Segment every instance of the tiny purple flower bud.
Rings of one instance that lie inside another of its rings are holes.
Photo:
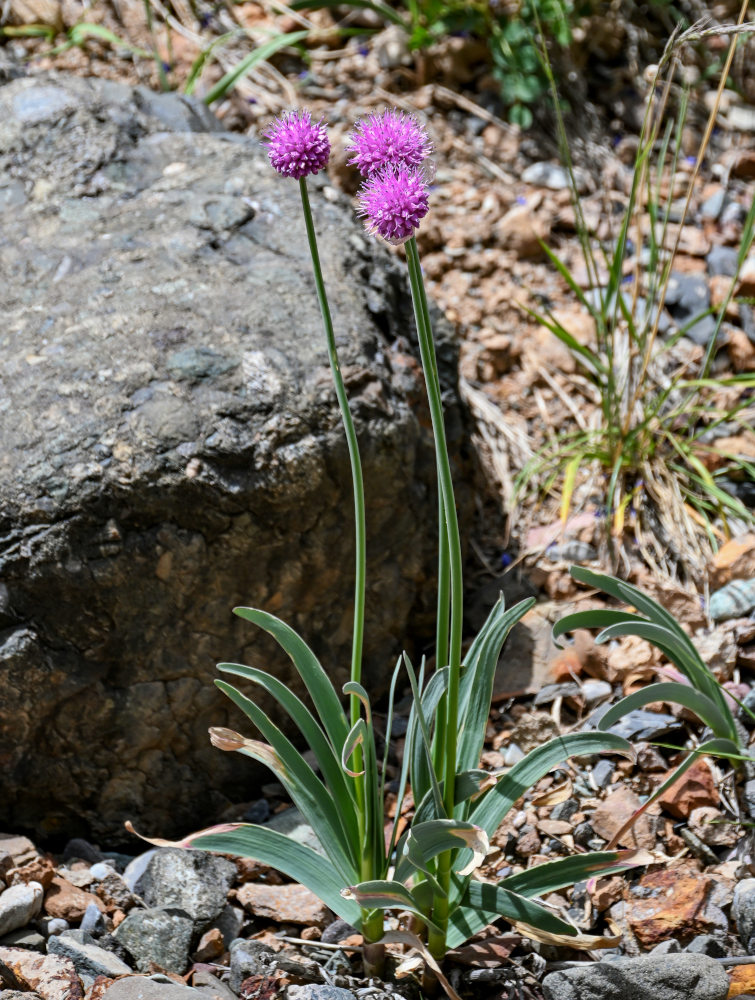
[[[354,155],[347,163],[356,165],[362,176],[369,177],[389,166],[409,168],[417,167],[431,154],[432,146],[424,128],[414,116],[391,109],[380,115],[372,114],[365,120],[358,122],[351,134],[348,146]]]
[[[411,237],[428,211],[428,187],[421,170],[397,167],[369,177],[359,191],[360,215],[365,217],[368,230],[395,245],[401,244]]]
[[[268,155],[272,166],[280,174],[297,179],[319,172],[327,165],[330,152],[330,145],[325,124],[321,121],[317,123],[312,122],[310,111],[303,110],[286,113],[272,123],[263,134],[268,148]]]

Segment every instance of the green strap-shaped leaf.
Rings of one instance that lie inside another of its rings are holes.
[[[601,574],[581,566],[574,566],[569,570],[572,577],[580,582],[604,591],[618,600],[635,607],[650,620],[676,631],[681,631],[692,650],[696,649],[680,627],[675,618],[659,604],[635,586],[619,579],[605,574]]]
[[[497,782],[473,807],[468,818],[471,822],[483,828],[491,838],[503,819],[517,800],[549,771],[559,766],[571,756],[607,752],[618,753],[633,759],[634,752],[629,742],[611,733],[580,732],[555,738],[531,751]]]
[[[413,669],[406,654],[405,663],[414,699],[407,732],[407,746],[411,746],[410,773],[410,783],[415,799],[422,799],[428,792],[432,794],[437,816],[444,813],[439,783],[432,766],[431,747],[432,741],[427,720],[435,718],[439,702],[446,689],[449,670],[446,666],[435,672],[420,697]]]
[[[470,881],[461,905],[484,911],[487,915],[502,916],[513,921],[522,922],[549,933],[576,936],[578,932],[575,927],[555,915],[543,906],[507,889],[487,883]]]
[[[418,870],[428,873],[428,865],[434,858],[448,850],[456,850],[475,844],[481,853],[477,855],[479,865],[489,846],[486,837],[481,838],[479,828],[470,823],[448,819],[436,819],[412,825],[403,843],[403,857],[398,858],[395,874],[396,881],[405,882]]]
[[[359,842],[349,842],[346,827],[330,793],[288,738],[278,729],[257,705],[225,681],[217,680],[216,684],[247,716],[271,746],[280,759],[281,767],[275,773],[294,802],[310,824],[344,881],[353,881],[358,871]]]
[[[438,929],[426,916],[419,902],[408,888],[398,881],[392,880],[371,880],[348,887],[349,898],[353,898],[363,909],[401,909],[418,914],[428,926]]]
[[[527,898],[536,897],[552,892],[598,875],[604,876],[625,871],[635,866],[650,863],[645,851],[603,851],[576,855],[537,865],[522,872],[503,879],[498,885]]]
[[[726,720],[724,734],[730,738],[736,739],[737,733],[735,724],[720,686],[715,678],[702,661],[697,653],[691,655],[686,647],[671,630],[653,622],[633,622],[628,625],[619,624],[610,626],[602,631],[596,638],[597,643],[606,642],[613,638],[629,634],[637,635],[656,645],[685,675],[693,686],[706,696],[718,707],[720,715]]]
[[[650,685],[625,697],[605,713],[598,722],[598,728],[603,731],[607,730],[629,712],[654,702],[669,702],[678,704],[695,713],[702,722],[710,728],[716,737],[729,738],[730,728],[729,723],[717,706],[704,694],[693,688],[677,682],[663,682]]]
[[[554,642],[560,648],[564,648],[556,641],[563,635],[581,629],[602,629],[611,625],[634,620],[641,621],[646,620],[627,611],[621,611],[606,609],[595,609],[579,612],[565,616],[555,623],[552,630],[552,635]]]
[[[340,892],[343,882],[338,872],[328,859],[277,831],[253,824],[239,824],[233,830],[223,829],[216,833],[209,832],[186,839],[185,846],[248,857],[278,870],[310,890],[342,919],[359,928],[361,920],[361,913],[358,903],[343,897]]]
[[[481,640],[478,646],[473,646],[465,660],[465,665],[460,684],[458,717],[460,722],[457,746],[457,772],[466,771],[479,765],[491,703],[496,669],[503,645],[511,629],[535,603],[534,599],[526,599],[507,611],[501,598],[492,611],[481,631]]]
[[[351,821],[355,805],[352,788],[343,774],[338,756],[311,712],[291,689],[275,677],[259,669],[239,664],[221,663],[216,667],[219,671],[248,679],[261,687],[273,697],[289,715],[301,733],[308,747],[313,751],[325,781],[332,793],[347,825]]]
[[[297,633],[282,621],[269,613],[256,609],[238,607],[233,610],[238,616],[259,626],[272,635],[289,656],[302,679],[311,697],[318,715],[333,747],[338,748],[342,747],[347,735],[349,727],[346,716],[338,696],[329,678],[313,652]]]

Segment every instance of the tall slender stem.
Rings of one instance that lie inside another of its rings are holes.
[[[429,314],[416,241],[412,236],[405,244],[416,324],[432,422],[445,528],[441,524],[441,532],[447,537],[450,576],[450,633],[448,655],[449,677],[446,701],[444,780],[444,804],[447,815],[453,817],[458,726],[458,706],[461,663],[463,592],[461,546],[445,430],[438,372]],[[438,878],[442,892],[435,897],[432,917],[443,933],[431,933],[428,937],[429,950],[439,957],[445,953],[445,933],[448,917],[448,891],[450,886],[451,852],[446,852],[439,857]]]
[[[366,585],[366,519],[363,478],[357,438],[339,362],[330,310],[325,290],[310,203],[305,178],[299,180],[304,217],[312,262],[314,278],[326,337],[330,366],[347,441],[352,474],[355,520],[355,564],[354,619],[351,668],[351,680],[361,684]],[[372,845],[367,843],[368,826],[366,812],[370,807],[365,790],[366,775],[354,779],[360,832],[360,868],[362,880],[374,879]],[[382,937],[382,913],[378,929],[376,916],[365,913],[365,941],[372,933]],[[350,697],[350,715],[352,727],[359,720],[361,708],[359,699],[354,695]],[[354,754],[354,772],[363,771],[363,756],[361,748],[357,747]]]

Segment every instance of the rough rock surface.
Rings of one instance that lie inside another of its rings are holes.
[[[649,997],[661,997],[665,1000],[725,1000],[730,982],[724,968],[707,955],[682,953],[605,961],[548,974],[543,980],[542,985],[546,1000],[644,1000]]]
[[[236,865],[226,858],[200,851],[190,851],[173,848],[160,849],[153,855],[144,873],[136,884],[135,890],[148,907],[174,907],[183,911],[194,920],[198,929],[220,914],[226,905],[228,892],[236,876]]]
[[[113,937],[133,958],[139,971],[147,971],[152,963],[167,971],[182,974],[187,966],[193,927],[191,918],[178,909],[156,907],[147,909],[134,909],[115,930]]]
[[[0,681],[0,798],[7,827],[123,841],[123,821],[168,837],[211,820],[233,798],[247,798],[263,771],[209,746],[208,725],[244,726],[239,714],[212,685],[217,660],[238,660],[271,669],[300,691],[301,687],[286,657],[263,632],[231,615],[233,605],[259,606],[277,614],[305,635],[339,687],[347,679],[353,569],[351,488],[346,447],[334,399],[295,183],[274,175],[256,142],[222,132],[198,102],[91,79],[37,76],[12,80],[0,88],[0,271],[3,275],[0,390]],[[434,553],[434,467],[418,366],[406,335],[413,336],[411,307],[401,267],[363,234],[351,208],[315,178],[311,194],[342,363],[362,444],[367,496],[369,581],[364,682],[373,693],[385,686],[396,655],[430,606]],[[440,364],[448,387],[456,356],[447,343]]]

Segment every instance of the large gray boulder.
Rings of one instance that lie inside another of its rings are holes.
[[[279,615],[310,641],[338,687],[348,678],[353,577],[352,502],[347,452],[329,373],[295,182],[275,176],[256,141],[224,133],[202,105],[173,94],[161,97],[102,81],[52,76],[14,79],[0,89],[0,346],[0,797],[6,827],[123,841],[124,819],[151,835],[172,836],[211,821],[230,800],[256,797],[254,764],[210,747],[206,731],[211,724],[244,729],[246,721],[212,685],[217,660],[235,660],[271,669],[298,691],[302,688],[287,659],[263,632],[231,615],[234,604],[262,607]],[[409,340],[413,321],[402,268],[362,232],[348,205],[318,177],[310,187],[341,358],[360,435],[366,482],[369,564],[364,683],[373,693],[384,689],[397,652],[425,629],[435,557],[435,475],[420,373]],[[453,350],[446,345],[444,372],[453,366]]]

